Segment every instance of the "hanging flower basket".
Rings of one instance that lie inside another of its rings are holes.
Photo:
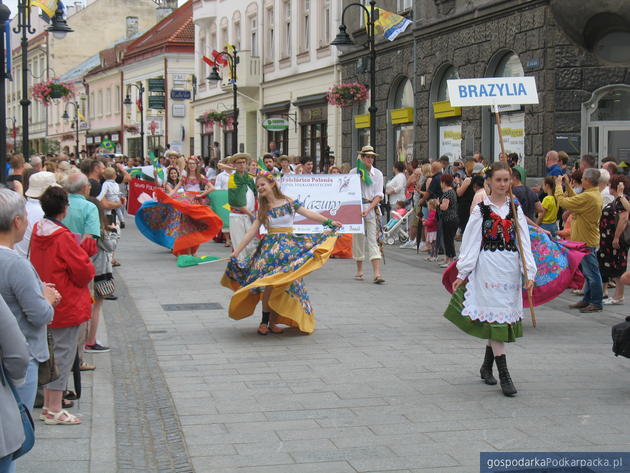
[[[222,112],[212,111],[208,111],[199,116],[196,120],[200,123],[204,124],[208,124],[212,127],[216,121],[221,128],[227,121],[226,116]]]
[[[344,83],[336,85],[327,93],[327,100],[331,105],[339,107],[349,107],[356,103],[364,101],[368,98],[368,90],[366,86],[357,82],[352,83]]]
[[[63,82],[56,78],[35,84],[32,88],[31,91],[33,99],[47,106],[55,99],[62,99],[68,101],[75,96],[75,89],[74,84],[67,82]]]

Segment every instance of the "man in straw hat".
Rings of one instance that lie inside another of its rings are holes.
[[[255,207],[256,189],[254,181],[247,171],[248,164],[251,160],[250,154],[245,153],[236,153],[230,159],[230,163],[235,167],[235,171],[230,176],[228,182],[228,201],[230,206],[229,225],[230,234],[233,247],[236,248],[243,239],[255,218]],[[251,255],[257,246],[254,238],[247,247],[240,253],[239,258],[243,259],[247,256]]]
[[[377,240],[377,236],[379,229],[377,219],[380,219],[379,204],[383,198],[383,173],[373,166],[376,155],[372,146],[367,145],[363,147],[359,153],[359,159],[366,169],[369,179],[361,179],[362,213],[364,220],[364,234],[353,234],[352,254],[357,266],[356,280],[364,280],[363,263],[367,255],[372,265],[374,276],[374,283],[381,284],[385,282],[381,275],[381,252]],[[356,166],[350,173],[358,172]]]

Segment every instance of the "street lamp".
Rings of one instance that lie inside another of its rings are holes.
[[[75,160],[79,161],[79,102],[68,102],[64,111],[62,118],[66,124],[70,119],[67,109],[67,105],[72,105],[74,109],[73,125],[75,129],[75,149],[76,147],[75,156]]]
[[[22,147],[24,159],[29,159],[29,122],[28,109],[31,102],[28,97],[28,78],[27,74],[28,70],[28,35],[37,32],[31,25],[31,6],[29,0],[18,0],[18,25],[12,30],[17,34],[21,33],[21,58],[22,80],[22,99],[19,101],[22,108]],[[54,15],[51,19],[51,24],[46,31],[51,32],[56,39],[63,39],[66,34],[73,31],[68,25],[64,18],[63,3],[59,2]]]
[[[145,91],[144,87],[141,83],[140,85],[133,83],[128,85],[126,97],[122,103],[129,108],[133,103],[130,96],[130,89],[132,86],[138,89],[139,95],[139,99],[138,99],[140,114],[140,118],[141,126],[140,124],[141,146],[141,158],[144,159],[144,124],[143,101],[143,95]]]
[[[5,63],[5,45],[4,34],[0,34],[0,120],[3,125],[0,128],[0,183],[6,183],[7,175],[7,171],[6,167],[7,163],[6,146],[6,93],[5,82],[7,77],[7,73]],[[5,24],[5,22],[9,20],[11,12],[9,8],[0,1],[0,24]]]
[[[369,5],[369,9],[360,3],[352,3],[348,5],[343,9],[341,21],[338,34],[330,44],[337,47],[343,52],[355,44],[347,32],[347,27],[344,20],[346,12],[350,7],[357,6],[362,9],[361,15],[367,15],[368,21],[368,44],[370,56],[370,105],[368,109],[370,116],[370,141],[372,146],[376,146],[376,114],[377,110],[376,103],[376,59],[375,36],[375,23],[378,18],[378,13],[375,0],[370,0]]]
[[[232,90],[233,94],[233,125],[232,148],[233,153],[238,153],[238,119],[239,111],[237,101],[238,88],[237,83],[237,66],[239,62],[238,52],[234,48],[231,54],[226,51],[220,52],[215,58],[215,64],[217,59],[222,56],[228,61],[229,72],[231,77]],[[217,67],[215,65],[207,79],[210,83],[216,83],[222,80],[221,76],[219,75]]]

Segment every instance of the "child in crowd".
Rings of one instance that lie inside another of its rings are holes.
[[[556,184],[554,179],[551,175],[544,178],[543,189],[547,195],[542,202],[543,212],[539,215],[537,224],[542,228],[550,232],[552,237],[555,238],[558,232],[557,218],[559,209],[557,200],[555,196],[555,190]]]
[[[437,234],[438,228],[437,205],[437,201],[433,199],[428,202],[428,217],[423,219],[423,223],[425,230],[427,246],[430,246],[430,251],[429,256],[425,259],[432,262],[437,261],[438,255],[438,249]]]
[[[102,186],[101,193],[98,195],[97,200],[101,200],[104,198],[111,202],[119,203],[122,199],[124,206],[124,199],[120,190],[119,184],[115,182],[116,174],[115,169],[109,167],[104,170],[103,175],[105,181]],[[105,210],[105,212],[108,224],[115,225],[117,216],[121,222],[124,222],[124,214],[121,206],[115,210]]]
[[[391,230],[396,223],[403,217],[406,215],[407,211],[405,207],[405,202],[401,200],[396,203],[396,209],[391,212],[391,218],[387,223],[385,227],[386,230]]]

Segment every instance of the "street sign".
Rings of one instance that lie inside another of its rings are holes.
[[[165,107],[165,97],[162,95],[153,95],[148,97],[148,107],[151,109],[164,109]]]
[[[268,131],[283,131],[288,129],[289,125],[288,120],[281,118],[268,118],[262,122],[262,127]]]
[[[176,100],[189,100],[191,97],[191,91],[187,90],[176,89],[172,89],[170,93],[170,95],[171,99]]]
[[[164,79],[160,78],[156,79],[148,79],[148,91],[151,92],[164,92]]]
[[[535,104],[539,103],[534,77],[501,77],[495,78],[453,79],[447,81],[448,92],[451,105],[456,107],[463,106],[501,105],[524,104]]]

